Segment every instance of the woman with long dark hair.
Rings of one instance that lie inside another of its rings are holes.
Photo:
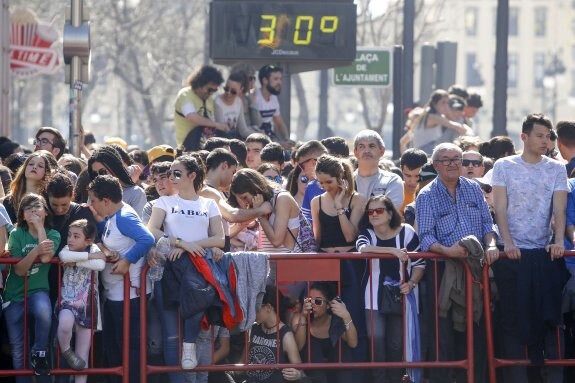
[[[133,208],[141,218],[144,207],[147,201],[145,193],[143,189],[135,185],[122,160],[118,152],[111,145],[103,145],[94,151],[88,161],[88,172],[91,180],[93,180],[99,175],[111,175],[118,179],[123,189],[123,195],[122,200]]]

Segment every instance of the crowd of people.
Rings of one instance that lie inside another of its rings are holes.
[[[248,65],[233,67],[223,94],[212,97],[224,80],[217,69],[207,66],[190,76],[189,85],[178,93],[175,109],[177,148],[163,143],[148,150],[130,147],[119,138],[100,145],[86,139],[80,159],[66,152],[66,141],[59,130],[45,126],[36,132],[34,152],[25,153],[7,137],[0,140],[1,169],[0,246],[5,256],[20,259],[4,269],[1,343],[8,343],[13,369],[32,368],[38,381],[51,381],[52,356],[60,354],[58,367],[78,370],[74,376],[56,376],[59,382],[87,382],[84,368],[122,365],[124,299],[129,299],[129,382],[140,382],[140,327],[146,326],[149,363],[174,367],[163,379],[170,382],[400,382],[405,373],[412,382],[466,382],[465,369],[411,369],[336,370],[285,368],[222,373],[194,371],[197,366],[216,364],[254,364],[348,362],[448,361],[466,358],[465,261],[473,273],[473,315],[475,382],[487,382],[487,337],[495,339],[497,357],[530,360],[535,368],[513,367],[500,369],[501,382],[570,381],[562,367],[541,368],[545,359],[559,359],[574,352],[572,295],[575,258],[562,256],[575,242],[575,177],[575,122],[563,121],[554,126],[547,117],[535,113],[525,117],[522,128],[523,149],[519,154],[508,137],[495,137],[485,142],[471,136],[472,116],[465,117],[466,98],[437,90],[427,105],[411,113],[401,158],[396,163],[384,157],[386,147],[379,133],[364,129],[355,135],[351,149],[341,136],[296,143],[290,141],[276,99],[281,87],[281,68],[269,64],[257,72],[262,88],[254,91],[256,71]],[[281,280],[269,253],[355,253],[351,259],[341,259],[339,281],[310,281],[310,285]],[[491,266],[492,305],[484,308],[481,275],[484,264]],[[488,309],[495,319],[494,334],[485,333],[485,314]],[[417,252],[434,252],[441,258],[422,259]],[[30,376],[16,376],[16,382],[32,382]],[[141,316],[141,302],[147,302],[147,317]],[[382,254],[382,258],[365,258],[363,254]],[[129,291],[124,291],[124,276],[129,278]]]

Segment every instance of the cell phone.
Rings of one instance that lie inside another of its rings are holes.
[[[334,300],[340,303],[344,303],[343,302],[340,296],[336,296],[335,295]]]

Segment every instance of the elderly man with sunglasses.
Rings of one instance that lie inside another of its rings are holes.
[[[465,259],[468,255],[468,251],[461,240],[471,235],[485,244],[487,262],[493,262],[498,256],[492,218],[479,184],[461,176],[462,160],[462,150],[454,144],[443,143],[435,147],[431,160],[439,176],[421,190],[416,200],[416,218],[422,251],[433,252],[452,258]],[[437,326],[439,334],[435,334],[435,307],[439,299],[433,286],[440,285],[439,290],[446,287],[451,274],[445,273],[448,263],[442,259],[430,261],[425,277],[427,296],[421,300],[428,303],[424,305],[422,316],[427,319],[425,328],[428,334],[424,340],[423,355],[427,352],[426,360],[435,360],[435,338],[439,343],[439,360],[464,359],[466,355],[465,344],[465,332],[456,331],[452,315],[453,307],[447,309],[446,315],[439,315]],[[485,381],[486,358],[485,337],[482,312],[479,311],[480,320],[474,315],[475,381],[480,382]],[[449,382],[448,369],[433,369],[431,373],[431,382]],[[457,370],[456,374],[458,383],[465,380],[465,370]],[[474,308],[481,307],[481,300],[474,300]],[[437,266],[437,280],[435,280],[434,266]]]

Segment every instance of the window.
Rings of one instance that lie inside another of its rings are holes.
[[[547,25],[546,23],[547,19],[547,7],[534,7],[534,17],[535,37],[543,37],[546,35]]]
[[[508,58],[508,88],[513,88],[513,89],[517,88],[518,84],[519,75],[518,66],[518,54],[516,53],[509,53]]]
[[[543,86],[543,82],[545,71],[545,54],[539,52],[534,54],[534,86],[537,88],[542,88]]]
[[[517,7],[510,7],[509,12],[509,36],[518,36],[519,34],[519,8]]]
[[[478,16],[478,7],[466,7],[464,15],[465,32],[467,36],[477,36]]]
[[[477,62],[477,53],[466,53],[466,87],[477,87],[485,85],[479,70],[479,66]]]

